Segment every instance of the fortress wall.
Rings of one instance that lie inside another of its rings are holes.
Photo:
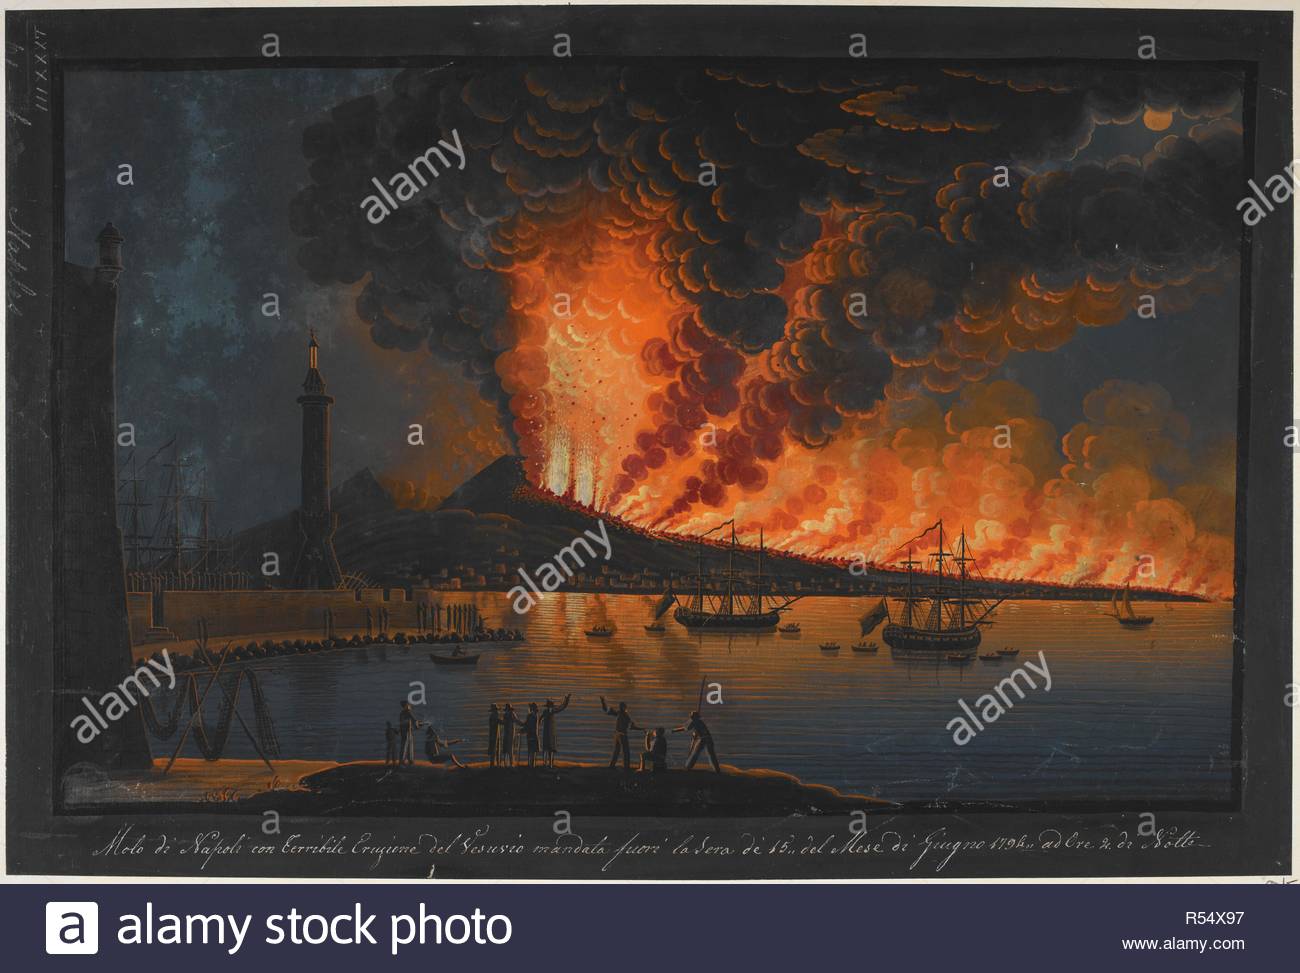
[[[313,590],[307,591],[269,590],[262,591],[165,591],[162,595],[164,624],[183,640],[197,637],[199,619],[206,618],[210,635],[240,635],[284,631],[323,629],[325,608],[334,610],[337,627],[347,626],[349,615],[362,614],[354,591],[345,590]]]
[[[370,608],[372,630],[379,631],[379,609],[388,608],[390,631],[415,629],[417,625],[417,605],[448,601],[446,592],[435,592],[431,589],[415,589],[410,600],[403,589],[359,589],[351,590],[182,591],[165,591],[162,595],[162,619],[156,623],[170,628],[181,640],[197,638],[199,618],[206,618],[210,636],[260,635],[264,633],[294,631],[316,631],[324,635],[325,608],[332,609],[336,631],[366,629],[365,609]],[[132,637],[137,638],[133,613]]]

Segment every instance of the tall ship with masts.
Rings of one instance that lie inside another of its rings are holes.
[[[913,540],[917,542],[933,531],[937,531],[937,547],[927,557],[934,562],[934,572],[917,578],[914,568],[926,566],[913,558],[911,545],[907,549],[907,585],[901,611],[891,613],[885,599],[870,616],[876,624],[888,618],[881,637],[892,649],[903,651],[932,651],[965,652],[975,649],[981,643],[981,626],[989,624],[989,616],[1004,599],[990,600],[972,597],[967,583],[972,579],[975,560],[970,554],[964,529],[960,533],[955,551],[950,549],[945,541],[943,524],[942,519]],[[951,562],[953,567],[946,570],[944,562]]]
[[[728,520],[698,537],[698,568],[693,582],[675,590],[672,581],[658,604],[655,617],[660,618],[675,604],[674,619],[686,628],[694,630],[775,630],[782,613],[803,596],[779,591],[779,579],[763,575],[764,546],[761,528],[757,558],[757,572],[752,576],[736,570],[736,560],[740,550],[737,545],[734,520]],[[706,573],[704,566],[704,537],[730,525],[731,530],[725,574],[719,575]]]
[[[164,589],[187,590],[224,590],[250,588],[252,577],[236,567],[230,536],[219,536],[211,527],[211,514],[215,499],[208,494],[205,470],[196,480],[185,472],[190,465],[175,437],[140,464],[133,449],[119,470],[118,502],[127,588],[133,592],[159,592]],[[150,508],[157,508],[154,517],[147,516]]]

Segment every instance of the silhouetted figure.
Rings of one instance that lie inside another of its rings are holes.
[[[373,634],[372,630],[373,626],[373,618],[371,608],[367,605],[364,614],[366,633],[367,637]]]
[[[530,703],[528,707],[528,713],[522,722],[521,731],[524,737],[527,751],[527,767],[536,767],[536,760],[539,749],[538,726],[539,719],[538,712],[538,707],[536,703]]]
[[[692,711],[685,726],[675,728],[674,732],[689,731],[693,734],[691,746],[685,766],[687,770],[692,769],[702,753],[706,751],[715,772],[721,773],[720,767],[710,732],[701,717],[699,711]]]
[[[401,741],[401,751],[399,764],[414,765],[415,746],[414,742],[415,730],[425,725],[414,716],[410,701],[402,701],[399,722]]]
[[[503,762],[510,767],[514,767],[516,727],[522,725],[523,721],[519,719],[513,708],[512,704],[506,702],[502,718],[502,754]]]
[[[490,704],[488,732],[488,751],[490,767],[499,765],[500,749],[500,734],[502,723],[502,719],[496,703]]]
[[[431,726],[427,731],[425,743],[425,754],[431,764],[437,765],[449,762],[457,768],[465,767],[450,750],[443,752],[443,748],[462,742],[461,739],[442,741]]]
[[[602,710],[615,718],[615,733],[613,743],[613,749],[610,762],[608,766],[612,768],[616,767],[621,752],[624,769],[630,770],[630,754],[628,738],[629,729],[644,729],[636,725],[629,713],[625,702],[620,702],[616,710],[607,706],[605,699],[601,695],[600,700]]]
[[[386,748],[385,765],[395,765],[398,761],[398,745],[399,733],[389,720],[386,724],[385,738],[386,740]]]
[[[566,694],[564,702],[557,708],[552,700],[547,699],[538,720],[540,740],[544,766],[553,767],[558,744],[557,726],[555,717],[567,708],[570,702],[571,694]]]
[[[644,771],[648,761],[653,772],[667,771],[667,756],[668,746],[666,733],[663,727],[659,727],[652,732],[647,733],[645,739],[646,749],[641,755],[638,771]]]

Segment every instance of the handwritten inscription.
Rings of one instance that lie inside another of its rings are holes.
[[[566,834],[540,844],[484,824],[471,829],[440,835],[428,831],[402,838],[363,831],[358,833],[328,832],[312,836],[296,833],[269,841],[262,835],[207,830],[189,836],[146,832],[128,824],[94,852],[95,857],[172,858],[189,862],[203,872],[217,859],[313,858],[362,863],[370,871],[392,871],[408,860],[432,877],[440,866],[458,859],[489,858],[497,859],[564,858],[589,861],[602,875],[615,873],[618,865],[647,859],[752,860],[756,858],[820,860],[865,859],[902,863],[909,873],[941,874],[957,859],[981,864],[1018,855],[1170,853],[1208,846],[1197,831],[1170,827],[1137,839],[1115,828],[1091,833],[1045,829],[1035,833],[1001,834],[974,840],[954,837],[943,827],[912,832],[885,830],[873,835],[834,833],[817,836],[793,833],[717,837],[707,833],[648,835],[639,831],[626,838]]]

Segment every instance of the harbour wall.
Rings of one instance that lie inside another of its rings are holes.
[[[407,590],[370,588],[345,590],[301,590],[163,591],[158,600],[161,610],[155,617],[152,595],[132,593],[127,596],[132,642],[140,644],[151,625],[166,628],[181,640],[198,639],[200,619],[205,619],[210,637],[248,635],[274,632],[324,630],[326,608],[332,610],[335,630],[366,629],[366,610],[370,610],[373,631],[379,631],[379,608],[388,608],[390,630],[416,628],[418,604],[449,604],[449,592],[423,588]]]

